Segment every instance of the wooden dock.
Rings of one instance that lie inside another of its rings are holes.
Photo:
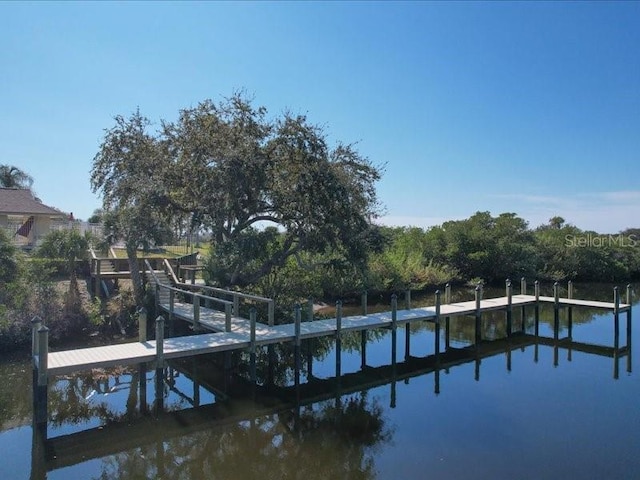
[[[439,322],[440,318],[462,316],[480,316],[485,312],[537,305],[544,303],[558,307],[583,307],[601,309],[619,313],[630,312],[630,305],[625,303],[614,303],[530,295],[514,295],[502,297],[400,310],[396,308],[385,312],[302,322],[298,319],[294,323],[271,326],[239,317],[227,316],[224,312],[201,306],[197,303],[190,304],[177,302],[161,305],[161,309],[171,316],[190,322],[196,327],[205,328],[216,333],[200,334],[162,340],[162,357],[167,360],[187,356],[249,348],[253,346],[287,342],[297,342],[314,337],[333,336],[341,332],[356,331],[383,328],[389,328],[414,322]],[[91,368],[136,364],[157,360],[159,345],[155,340],[47,353],[46,376],[53,376]]]
[[[620,313],[627,312],[627,344],[630,344],[631,318],[631,294],[628,286],[626,303],[621,303],[618,289],[614,288],[614,302],[605,302],[573,299],[570,284],[567,298],[560,298],[558,285],[554,284],[554,297],[541,296],[537,281],[534,295],[526,295],[526,283],[521,285],[521,294],[513,294],[510,282],[507,281],[506,296],[483,299],[481,287],[476,287],[475,300],[463,302],[450,302],[450,288],[445,292],[443,304],[440,292],[436,292],[434,306],[411,308],[409,294],[404,309],[398,309],[396,296],[392,296],[391,311],[342,317],[342,305],[338,301],[335,318],[301,321],[301,307],[296,305],[293,323],[273,325],[273,301],[262,297],[208,287],[192,290],[193,285],[180,284],[178,288],[156,282],[156,311],[165,312],[156,319],[156,340],[146,341],[146,317],[140,321],[141,342],[54,352],[48,350],[48,330],[38,318],[33,321],[34,405],[37,422],[47,422],[47,390],[49,377],[94,368],[155,362],[157,370],[164,368],[166,360],[217,352],[246,349],[252,354],[251,376],[255,379],[255,354],[256,346],[290,342],[299,350],[302,340],[318,337],[332,336],[336,337],[336,370],[339,375],[340,361],[340,339],[343,332],[388,328],[392,331],[392,362],[396,363],[396,327],[407,325],[407,352],[409,348],[409,324],[416,322],[433,322],[435,326],[435,353],[440,354],[440,321],[445,320],[445,329],[451,317],[468,316],[475,318],[476,345],[481,341],[481,319],[484,312],[505,311],[507,320],[507,335],[512,333],[511,319],[513,310],[550,303],[554,308],[556,333],[559,323],[559,311],[567,307],[569,314],[569,331],[571,331],[571,308],[576,307],[603,309],[613,313],[617,348]],[[192,323],[194,330],[208,330],[212,332],[164,339],[165,315],[171,321],[179,319]],[[257,323],[256,309],[252,306],[249,320],[238,316],[240,299],[252,302],[266,302],[268,306],[267,323]],[[230,295],[230,300],[212,296],[220,293]],[[224,310],[214,309],[214,304]]]

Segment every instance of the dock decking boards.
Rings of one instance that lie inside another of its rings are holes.
[[[198,326],[216,332],[165,339],[163,343],[163,353],[165,359],[247,348],[251,345],[251,324],[249,320],[239,317],[232,317],[230,333],[225,331],[225,313],[200,306]],[[48,353],[47,375],[52,376],[92,368],[143,363],[155,360],[157,345],[155,341],[148,341]],[[460,302],[440,305],[440,317],[450,317],[481,314],[485,312],[534,305],[538,303],[556,304],[554,297],[537,297],[530,295],[514,295],[510,297],[500,297],[479,300],[479,310],[476,301]],[[357,331],[389,327],[393,324],[393,311],[345,317],[341,319],[341,331]],[[256,346],[293,341],[296,337],[295,324],[287,324],[272,326],[256,323]],[[337,318],[304,322],[300,324],[300,339],[335,335],[337,330]],[[436,306],[396,310],[396,325],[420,321],[437,321]],[[558,300],[558,307],[587,307],[616,311],[615,303],[562,298]],[[193,305],[184,303],[174,303],[172,310],[168,304],[160,304],[161,309],[167,313],[171,310],[174,317],[194,323]],[[618,313],[631,309],[629,304],[619,304]]]

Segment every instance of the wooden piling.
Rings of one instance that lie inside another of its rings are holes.
[[[527,291],[527,284],[526,279],[525,277],[521,277],[520,294],[522,295],[526,295]]]
[[[477,347],[481,340],[481,310],[482,290],[480,284],[476,286],[475,291],[475,343]]]
[[[627,360],[627,372],[631,374],[632,368],[632,303],[632,296],[631,285],[629,284],[626,291],[626,302],[629,306],[626,312],[626,318],[627,322],[626,327],[626,338]]]
[[[195,331],[196,331],[200,330],[199,326],[200,318],[200,297],[198,294],[194,294],[193,297],[193,321],[192,325],[193,325]]]
[[[368,294],[367,290],[364,290],[362,294],[361,300],[362,314],[366,316],[368,313]]]
[[[300,383],[301,357],[300,347],[301,345],[301,308],[300,304],[296,304],[294,308],[294,372],[297,404],[298,404]]]
[[[558,350],[559,330],[560,326],[559,313],[559,286],[558,282],[555,282],[553,287],[554,303],[554,339],[555,343],[554,352],[554,366],[558,366]]]
[[[251,380],[255,385],[256,379],[256,317],[257,313],[255,307],[252,307],[249,312],[250,322],[250,376]]]
[[[534,309],[534,332],[536,337],[540,336],[539,335],[539,306],[540,288],[539,281],[535,279],[534,286],[534,291],[536,303]]]
[[[512,284],[510,278],[505,281],[506,286],[505,287],[507,299],[506,320],[506,331],[508,338],[512,333]]]
[[[155,323],[156,343],[156,370],[164,368],[164,326],[165,321],[163,316],[158,316]]]
[[[618,287],[616,286],[614,289],[614,352],[619,351],[619,322],[620,300],[620,296]]]
[[[367,360],[366,359],[367,334],[366,329],[362,329],[360,333],[361,337],[361,369],[363,370],[365,369]],[[368,297],[367,290],[363,290],[361,298],[361,303],[362,315],[366,316],[368,311],[367,307],[368,301]]]
[[[299,348],[301,344],[301,306],[297,303],[294,308],[294,345]]]
[[[270,299],[268,303],[268,325],[270,326],[274,326],[275,308],[275,304],[274,300]]]
[[[231,332],[231,323],[232,311],[232,307],[229,303],[225,304],[225,331],[227,332]]]
[[[148,338],[147,335],[147,311],[145,307],[141,307],[138,311],[139,336],[139,342],[146,342]]]
[[[336,353],[336,378],[339,382],[341,375],[341,341],[342,319],[342,301],[336,301],[336,332],[335,336],[336,346],[335,345]]]
[[[41,325],[38,330],[38,385],[47,387],[48,379],[48,339],[49,329],[45,325]]]
[[[436,290],[435,295],[435,331],[434,335],[435,345],[435,353],[438,359],[439,358],[440,350],[440,322],[441,300],[441,295],[440,290]],[[407,322],[407,327],[409,324]]]
[[[446,315],[445,320],[445,350],[448,350],[450,346],[450,317]],[[452,299],[451,294],[451,286],[448,282],[445,286],[445,304],[451,304]]]
[[[42,425],[45,430],[48,419],[48,340],[49,328],[41,323],[37,331],[37,358],[34,363],[35,369],[35,389],[34,393],[35,421],[36,425]]]
[[[395,366],[397,361],[397,295],[393,294],[391,298],[392,317],[391,328],[392,343],[391,348],[392,365]]]
[[[34,316],[31,321],[32,337],[32,365],[35,360],[39,352],[39,340],[38,331],[42,324],[42,319],[38,316]]]
[[[174,320],[175,300],[175,291],[172,287],[169,291],[169,317],[168,319],[170,324],[172,324]]]
[[[411,308],[411,291],[410,289],[406,289],[405,292],[405,308],[406,310],[410,310]]]
[[[309,297],[307,301],[307,321],[313,321],[314,317],[314,301],[312,297]]]

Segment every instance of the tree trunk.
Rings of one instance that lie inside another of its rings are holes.
[[[142,307],[144,302],[144,294],[142,277],[139,268],[137,254],[137,247],[132,247],[127,244],[126,248],[129,267],[135,301],[137,307]]]

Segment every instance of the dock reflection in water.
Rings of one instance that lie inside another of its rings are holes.
[[[567,361],[572,361],[574,352],[611,358],[613,362],[613,378],[619,378],[621,360],[626,358],[626,372],[631,372],[631,317],[623,326],[627,340],[621,347],[619,318],[614,318],[612,347],[573,341],[573,311],[562,320],[554,317],[549,323],[552,336],[541,336],[539,322],[550,312],[537,313],[531,318],[522,315],[518,332],[508,333],[519,322],[487,316],[480,336],[475,331],[464,335],[447,321],[442,332],[434,332],[431,324],[412,333],[443,336],[444,348],[422,357],[410,355],[410,331],[405,338],[403,359],[397,362],[397,333],[385,331],[362,344],[359,333],[343,339],[343,348],[336,349],[335,339],[315,339],[304,342],[299,350],[283,345],[264,347],[257,352],[257,382],[252,382],[248,354],[224,354],[173,361],[164,371],[164,377],[156,377],[154,369],[125,370],[122,375],[97,380],[89,375],[68,377],[52,387],[50,429],[57,435],[47,439],[47,431],[34,427],[31,478],[47,478],[47,472],[71,467],[95,459],[103,459],[101,478],[132,478],[142,475],[148,478],[327,478],[376,478],[375,451],[393,439],[393,429],[383,417],[385,406],[372,391],[389,386],[389,408],[397,407],[397,384],[414,378],[432,376],[433,393],[440,394],[442,376],[461,366],[474,364],[475,380],[480,380],[483,360],[502,355],[506,357],[505,368],[511,372],[513,351],[532,352],[531,361],[538,362],[541,348],[553,348],[553,366],[560,365],[560,352],[566,352]],[[378,366],[367,366],[367,348],[386,339],[391,334],[391,359]],[[123,412],[114,413],[103,403],[92,409],[85,397],[115,394],[118,390],[127,395]],[[361,364],[357,371],[342,373],[342,349],[359,350]],[[335,355],[335,375],[322,378],[314,376],[314,362],[327,367],[331,353]],[[489,337],[497,331],[504,337],[464,344],[465,338]],[[74,423],[98,423],[102,424],[80,431],[71,431]]]

